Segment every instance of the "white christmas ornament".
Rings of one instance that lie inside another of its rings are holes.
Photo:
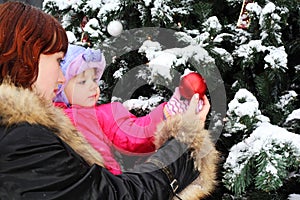
[[[115,37],[119,35],[120,35],[123,30],[123,26],[120,21],[113,20],[115,21],[112,21],[108,24],[107,29],[108,33],[113,36]]]

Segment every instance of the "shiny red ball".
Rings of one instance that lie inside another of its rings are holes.
[[[194,72],[192,72],[182,77],[180,81],[179,89],[181,96],[182,96],[187,99],[191,99],[192,96],[196,93],[198,93],[200,99],[205,95],[207,88],[206,82],[204,78],[198,73]]]

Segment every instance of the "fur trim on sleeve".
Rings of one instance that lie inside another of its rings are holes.
[[[166,120],[159,125],[156,133],[155,142],[156,147],[158,148],[171,137],[173,137],[182,142],[187,144],[193,149],[192,153],[195,163],[195,167],[200,171],[200,175],[188,186],[179,194],[179,197],[185,200],[198,200],[203,198],[210,194],[213,190],[217,183],[216,180],[217,174],[216,176],[217,165],[219,158],[219,154],[215,147],[215,146],[210,137],[210,133],[203,128],[204,124],[194,120],[184,120],[184,115],[179,114],[171,117]]]

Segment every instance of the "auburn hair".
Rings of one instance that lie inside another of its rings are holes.
[[[38,74],[38,69],[40,54],[42,53],[47,55],[62,51],[62,52],[66,53],[68,46],[68,41],[66,33],[62,26],[54,17],[31,5],[20,2],[7,2],[0,5],[0,85],[4,80],[9,79],[15,86],[26,88],[31,88],[32,84],[36,81]]]

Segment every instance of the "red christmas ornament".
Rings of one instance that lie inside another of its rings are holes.
[[[249,27],[250,23],[250,16],[247,10],[246,9],[247,4],[249,3],[253,3],[253,0],[243,0],[243,2],[241,10],[237,24],[237,28],[246,29]]]
[[[197,93],[199,94],[199,98],[202,99],[207,89],[207,87],[206,83],[204,79],[200,74],[195,72],[192,72],[182,77],[180,81],[179,89],[181,96],[182,96],[187,99],[191,99],[194,94]]]

